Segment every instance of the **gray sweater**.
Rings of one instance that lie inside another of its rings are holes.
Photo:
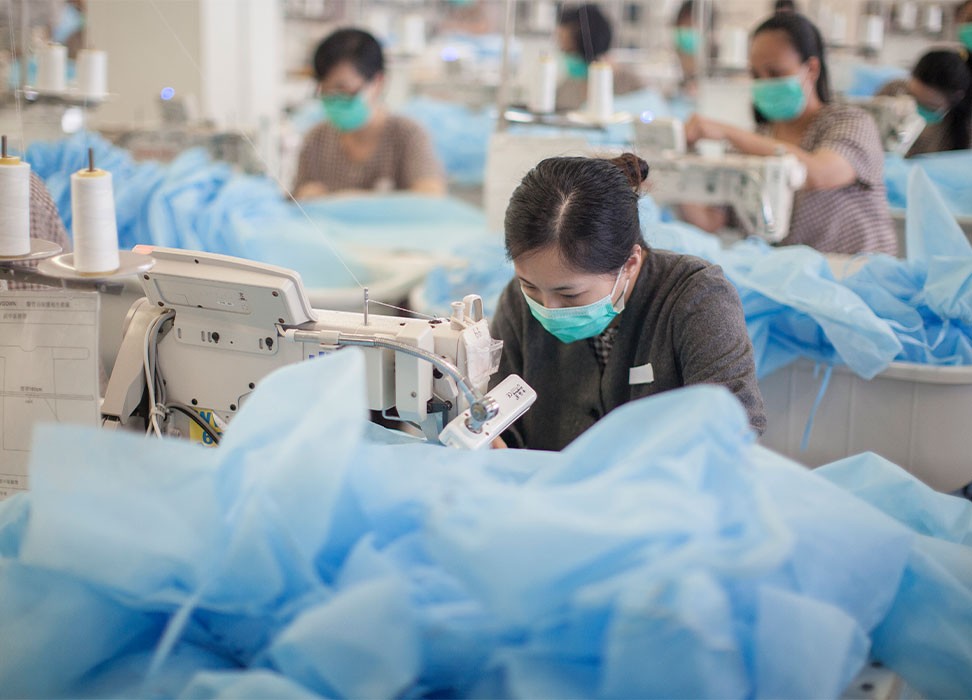
[[[539,393],[536,403],[504,436],[510,446],[559,451],[612,409],[630,401],[688,385],[705,383],[722,384],[732,391],[746,408],[752,427],[761,434],[766,425],[763,403],[756,379],[752,345],[748,337],[739,296],[720,268],[695,257],[649,249],[625,310],[621,313],[618,334],[603,373],[590,343],[583,341],[565,344],[547,332],[531,315],[517,279],[512,280],[502,294],[492,325],[492,334],[505,342],[500,368],[493,381],[498,382],[512,372],[520,375]]]

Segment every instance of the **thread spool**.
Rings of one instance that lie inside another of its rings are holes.
[[[903,31],[913,31],[917,28],[918,20],[918,7],[916,3],[911,1],[907,1],[898,5],[898,27]]]
[[[26,255],[31,252],[30,235],[30,215],[29,211],[30,193],[30,166],[19,158],[7,155],[7,138],[3,136],[0,157],[0,256],[11,257]]]
[[[614,114],[613,99],[613,68],[605,62],[596,61],[589,64],[588,77],[587,114],[590,118],[600,122],[610,121]]]
[[[943,27],[943,11],[941,6],[937,5],[932,5],[927,8],[925,27],[928,32],[936,34],[941,32]]]
[[[67,76],[67,49],[63,44],[49,43],[40,49],[37,54],[37,82],[36,87],[38,91],[49,93],[62,93],[66,90]]]
[[[534,4],[532,18],[531,27],[534,32],[541,33],[552,33],[556,29],[557,19],[557,9],[554,3],[549,0],[537,0]]]
[[[80,95],[86,98],[97,99],[102,99],[108,94],[107,84],[108,74],[107,53],[101,50],[89,49],[84,49],[78,52],[77,61],[77,90]]]
[[[413,14],[409,14],[404,17],[403,22],[403,33],[402,48],[403,52],[409,55],[420,55],[425,49],[426,42],[425,27],[425,20],[421,15]]]
[[[541,57],[537,64],[528,107],[533,113],[547,114],[555,112],[558,69],[557,62],[551,57],[546,55]]]
[[[882,47],[884,38],[884,21],[882,17],[874,15],[870,15],[865,18],[864,27],[864,34],[862,42],[865,47],[874,50],[878,50]]]
[[[845,45],[847,41],[848,23],[847,16],[841,13],[834,13],[831,24],[831,42],[838,45]]]
[[[370,8],[366,15],[365,24],[374,36],[381,41],[386,41],[391,36],[393,23],[391,14],[386,10],[379,8]]]
[[[728,27],[725,31],[723,44],[725,47],[725,54],[723,60],[723,65],[727,68],[738,70],[746,69],[748,65],[749,37],[746,30],[739,27]]]
[[[83,275],[95,275],[115,272],[119,267],[118,240],[115,210],[112,187],[112,177],[109,172],[94,168],[93,159],[89,150],[89,168],[71,175],[72,220],[74,252],[74,266],[77,272]]]

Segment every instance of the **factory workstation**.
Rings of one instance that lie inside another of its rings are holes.
[[[972,0],[0,0],[0,698],[172,699],[679,698],[867,699],[972,698]]]

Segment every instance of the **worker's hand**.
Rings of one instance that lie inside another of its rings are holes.
[[[691,146],[701,139],[717,140],[721,140],[725,138],[725,131],[722,123],[709,119],[698,114],[693,114],[684,126],[686,139],[686,143]]]
[[[328,195],[328,189],[322,182],[311,181],[303,184],[294,192],[294,197],[299,200],[316,198]]]
[[[505,442],[502,437],[496,437],[491,444],[491,449],[508,449],[508,445]]]

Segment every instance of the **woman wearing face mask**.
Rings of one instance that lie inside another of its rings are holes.
[[[956,7],[955,14],[955,21],[958,41],[964,46],[967,51],[972,52],[972,0],[966,0]]]
[[[445,192],[444,177],[428,136],[420,126],[405,118],[389,114],[381,104],[384,64],[382,49],[376,39],[368,33],[357,29],[341,29],[328,36],[317,48],[314,58],[314,69],[327,120],[309,132],[302,147],[294,190],[297,197],[304,198],[351,191],[388,191],[395,190],[438,195]]]
[[[696,63],[699,45],[703,40],[702,34],[695,23],[696,6],[694,0],[685,0],[680,6],[676,14],[674,24],[674,39],[676,52],[681,71],[681,88],[690,92],[694,91],[698,75]],[[709,40],[709,57],[713,62],[717,57],[716,45],[713,40],[716,33],[716,10],[710,2],[706,7],[708,15],[706,23],[707,33]]]
[[[958,53],[950,50],[936,50],[928,52],[918,61],[909,79],[894,81],[883,87],[878,94],[883,95],[908,94],[916,100],[918,112],[928,124],[909,150],[906,157],[929,153],[972,148],[972,60],[968,51],[961,49]]]
[[[824,252],[851,254],[862,252],[897,253],[896,239],[887,204],[883,174],[883,147],[873,118],[856,107],[832,103],[823,43],[819,30],[805,17],[795,13],[777,13],[755,30],[750,49],[750,65],[753,77],[752,97],[759,126],[756,133],[696,115],[686,125],[686,139],[693,144],[701,139],[726,140],[736,150],[746,154],[766,156],[787,152],[796,156],[808,169],[804,188],[795,195],[789,233],[782,245],[806,244]],[[686,219],[712,232],[725,226],[726,214],[723,210],[685,208]]]
[[[638,192],[648,173],[647,163],[629,153],[613,161],[590,158],[549,158],[528,173],[512,196],[505,218],[505,244],[517,275],[501,295],[491,333],[505,342],[497,380],[517,372],[539,393],[536,405],[503,436],[504,446],[560,450],[607,413],[626,402],[692,384],[709,383],[725,385],[746,406],[753,428],[761,433],[767,423],[755,374],[753,354],[737,292],[717,267],[697,258],[648,248],[643,239],[638,214]]]
[[[580,109],[587,101],[587,78],[589,65],[595,61],[608,61],[607,55],[611,46],[613,33],[610,22],[596,4],[586,4],[575,7],[564,8],[560,16],[557,29],[557,41],[563,58],[566,80],[557,87],[556,108],[562,111]],[[631,73],[622,67],[613,65],[614,94],[619,95],[633,92],[643,87],[642,83]]]

